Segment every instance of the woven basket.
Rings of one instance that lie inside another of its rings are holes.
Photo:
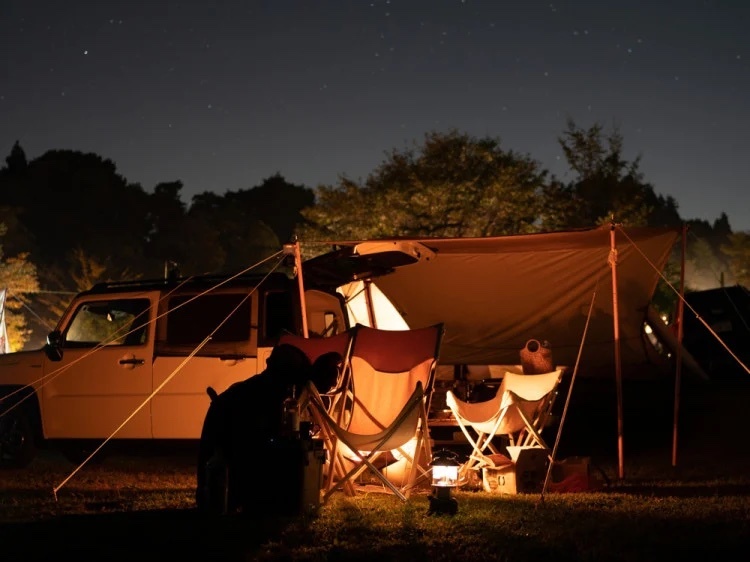
[[[554,370],[554,365],[551,347],[548,341],[541,341],[534,339],[530,339],[520,351],[520,355],[521,363],[524,374],[540,374],[550,372]]]

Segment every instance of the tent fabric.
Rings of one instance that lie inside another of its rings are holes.
[[[712,379],[729,380],[746,377],[748,373],[747,366],[750,362],[750,290],[742,285],[735,285],[685,293],[684,329],[683,345],[710,374]]]
[[[441,364],[515,365],[526,342],[531,338],[550,341],[555,365],[575,366],[592,298],[595,296],[591,319],[579,366],[579,376],[610,377],[615,369],[611,232],[615,240],[619,338],[622,374],[631,377],[649,377],[664,371],[645,336],[643,328],[647,310],[660,275],[681,232],[676,228],[665,228],[604,226],[590,229],[499,237],[475,238],[412,238],[434,252],[429,258],[395,268],[374,281],[413,329],[444,322],[445,334],[441,349]],[[330,243],[339,250],[332,252],[339,261],[363,241],[336,241]],[[327,261],[323,257],[310,259],[311,271],[320,271]],[[351,262],[346,262],[347,272],[351,272]],[[373,257],[368,255],[368,265],[372,266]]]

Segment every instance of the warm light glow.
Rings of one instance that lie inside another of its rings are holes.
[[[458,473],[460,464],[457,459],[457,455],[452,451],[442,450],[435,453],[431,462],[432,470],[432,486],[438,488],[458,487]]]
[[[434,465],[432,469],[432,485],[436,487],[456,487],[458,484],[458,466],[456,465],[452,466]]]
[[[417,439],[418,438],[414,437],[404,444],[401,448],[392,450],[390,451],[396,461],[404,459],[410,459],[414,458],[417,446]]]
[[[372,307],[375,313],[377,326],[382,329],[402,330],[410,328],[396,308],[374,282],[370,287],[373,302]],[[346,301],[346,309],[351,325],[358,323],[370,326],[366,295],[363,281],[355,281],[337,288],[338,293],[343,295]]]
[[[458,509],[458,504],[455,498],[451,497],[451,489],[458,487],[458,473],[460,465],[457,454],[447,450],[442,450],[434,453],[431,464],[432,468],[432,478],[433,494],[428,497],[430,506],[428,514],[446,514],[453,515],[457,513]]]

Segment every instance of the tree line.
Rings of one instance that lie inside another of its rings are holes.
[[[308,253],[317,241],[405,236],[432,237],[477,237],[519,234],[593,226],[613,221],[628,226],[689,226],[688,280],[707,276],[714,287],[722,282],[750,285],[750,233],[732,231],[725,213],[712,222],[681,217],[674,197],[658,195],[640,171],[640,158],[628,162],[623,155],[623,138],[617,129],[607,132],[598,124],[582,129],[570,120],[558,140],[574,179],[562,183],[531,157],[504,148],[499,138],[471,136],[458,131],[430,132],[410,148],[387,152],[382,163],[361,182],[341,177],[336,185],[305,186],[290,183],[278,172],[255,186],[219,194],[207,191],[193,196],[188,206],[181,197],[182,181],[159,182],[151,192],[119,175],[115,163],[96,154],[54,149],[29,162],[18,141],[13,146],[0,171],[0,287],[7,287],[6,320],[12,348],[17,351],[53,326],[74,293],[101,281],[161,277],[175,263],[182,275],[240,272],[279,250],[282,245],[297,236]],[[675,278],[679,264],[677,257],[668,267],[668,274]]]

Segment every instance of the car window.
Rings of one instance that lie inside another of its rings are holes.
[[[218,294],[197,296],[191,295],[182,295],[171,298],[169,302],[169,311],[167,317],[167,344],[186,345],[196,346],[210,335],[212,343],[246,342],[250,335],[250,319],[251,299],[245,294]]]
[[[290,291],[268,291],[265,296],[265,301],[263,319],[263,328],[259,337],[262,343],[268,345],[272,345],[279,337],[283,332],[294,332],[295,326],[294,317],[294,305]]]
[[[92,347],[98,345],[139,345],[146,342],[149,304],[149,300],[142,298],[127,299],[99,300],[80,304],[77,308],[65,333],[64,342],[65,347]]]

